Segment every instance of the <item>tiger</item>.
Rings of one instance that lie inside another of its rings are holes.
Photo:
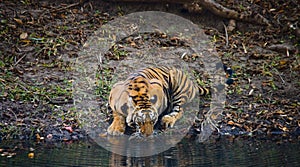
[[[121,81],[114,84],[110,92],[109,99],[109,105],[112,110],[113,120],[107,131],[109,135],[123,135],[125,132],[126,126],[133,127],[137,127],[137,130],[144,136],[149,136],[153,134],[155,125],[158,124],[158,119],[164,129],[173,127],[176,121],[182,117],[183,113],[183,105],[189,102],[195,98],[197,94],[206,95],[209,93],[209,89],[194,84],[184,72],[174,67],[160,66],[162,67],[147,67],[139,70],[131,74],[125,81]]]

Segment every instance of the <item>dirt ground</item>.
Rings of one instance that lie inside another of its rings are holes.
[[[204,9],[201,13],[190,12],[180,4],[121,3],[105,1],[87,1],[78,3],[73,1],[8,1],[2,0],[0,4],[0,37],[1,41],[0,50],[0,140],[11,139],[57,140],[62,141],[78,140],[86,137],[80,125],[77,113],[73,106],[72,91],[72,64],[64,58],[75,58],[89,36],[104,24],[113,19],[137,11],[155,10],[173,13],[188,19],[200,26],[215,44],[218,53],[224,64],[233,69],[235,73],[232,77],[235,81],[226,87],[227,95],[226,105],[222,120],[219,125],[222,134],[229,135],[233,138],[243,136],[255,138],[267,138],[271,139],[275,136],[282,141],[298,140],[300,132],[300,26],[300,5],[296,0],[280,1],[271,0],[239,1],[231,0],[220,4],[239,12],[254,12],[259,13],[269,21],[269,26],[241,21],[236,21],[236,26],[230,31],[223,29],[230,24],[230,19],[221,18]]]

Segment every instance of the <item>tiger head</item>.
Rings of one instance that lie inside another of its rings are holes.
[[[149,79],[139,76],[134,77],[134,78],[118,84],[112,89],[110,97],[115,97],[110,99],[110,104],[113,110],[114,110],[125,116],[127,125],[130,126],[136,125],[139,129],[139,130],[143,135],[148,136],[152,134],[154,126],[158,119],[159,114],[163,111],[166,105],[166,97],[164,93],[162,80],[154,79]]]
[[[136,77],[129,82],[127,89],[129,97],[129,101],[134,109],[131,115],[127,116],[127,120],[129,125],[133,123],[137,125],[140,131],[143,135],[148,136],[152,134],[154,126],[158,119],[159,114],[162,112],[165,101],[166,101],[163,88],[163,83],[157,79],[152,79],[150,80],[140,76]]]

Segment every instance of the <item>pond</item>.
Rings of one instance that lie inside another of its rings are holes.
[[[20,149],[15,156],[8,158],[4,156],[0,158],[0,166],[165,166],[169,167],[176,166],[257,166],[300,166],[300,161],[299,157],[300,153],[300,142],[296,140],[297,141],[286,143],[280,143],[268,140],[260,140],[252,141],[245,139],[230,140],[224,138],[216,141],[205,143],[197,143],[188,139],[184,139],[175,146],[164,152],[153,156],[135,158],[118,155],[110,152],[93,143],[86,141],[69,144],[65,143],[56,143],[52,146],[36,145],[35,143],[34,158],[28,158],[29,149]],[[4,143],[1,143],[1,149]]]

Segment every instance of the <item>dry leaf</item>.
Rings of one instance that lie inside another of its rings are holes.
[[[136,47],[137,46],[135,42],[132,41],[130,44],[131,47]]]
[[[22,25],[23,23],[21,19],[14,18],[14,19],[17,23]]]
[[[42,139],[41,138],[39,134],[36,134],[36,139],[38,140]]]
[[[285,113],[281,110],[279,110],[275,112],[277,113],[275,114],[283,114]]]
[[[24,32],[20,34],[20,39],[22,39],[22,40],[27,38],[28,36],[29,35],[25,32]]]
[[[229,125],[233,125],[236,124],[232,121],[228,121],[227,124]]]
[[[285,132],[289,131],[287,127],[282,127],[281,129]]]
[[[64,129],[70,132],[71,134],[73,131],[73,130],[71,126],[63,127],[66,128]]]
[[[280,60],[279,64],[282,65],[284,65],[288,63],[288,61],[286,60]]]

